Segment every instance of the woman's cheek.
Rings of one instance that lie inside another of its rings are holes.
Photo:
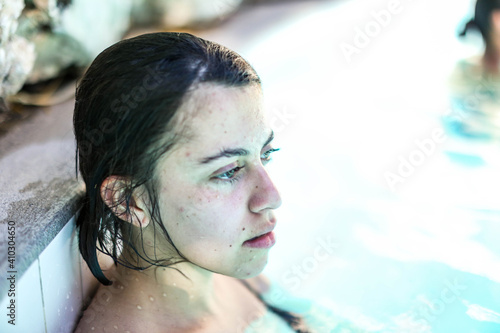
[[[175,212],[175,216],[171,220],[170,227],[175,228],[177,232],[173,232],[180,238],[181,236],[185,242],[198,241],[202,240],[207,246],[206,242],[223,244],[228,246],[239,240],[239,236],[235,230],[241,230],[246,227],[245,222],[248,218],[247,213],[247,209],[244,204],[243,188],[239,187],[233,186],[229,192],[225,185],[222,189],[205,188],[191,189],[191,190],[184,188],[184,192],[181,199],[173,197],[165,203],[172,202],[176,202],[176,206],[168,209],[171,212]]]

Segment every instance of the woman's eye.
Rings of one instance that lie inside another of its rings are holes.
[[[273,148],[268,150],[261,155],[261,160],[265,162],[269,162],[271,159],[271,155],[272,153],[280,150],[279,148]]]
[[[234,180],[235,178],[235,174],[237,174],[243,167],[238,166],[230,170],[215,176],[216,179],[221,180]]]
[[[244,168],[244,166],[237,166],[234,168],[214,176],[213,178],[218,181],[221,181],[228,182],[232,183],[236,181],[240,178],[238,174],[240,170]],[[273,148],[268,150],[261,155],[261,159],[263,162],[263,164],[267,164],[271,159],[271,155],[272,153],[280,150],[280,149]]]

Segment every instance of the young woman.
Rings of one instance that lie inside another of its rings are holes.
[[[500,56],[500,0],[479,0],[476,2],[475,9],[474,18],[470,20],[460,34],[461,37],[465,36],[469,30],[474,29],[478,30],[483,38],[485,46],[485,51],[482,60],[483,65],[488,72],[499,74]]]
[[[480,55],[461,60],[457,64],[450,79],[450,90],[452,106],[452,113],[444,118],[444,122],[449,134],[468,139],[480,143],[500,140],[500,4],[500,0],[477,0],[475,7],[475,15],[466,25],[460,36],[464,37],[470,30],[475,29],[481,33],[485,47],[484,52]]]
[[[275,242],[274,229],[276,225],[274,210],[280,206],[282,200],[265,167],[274,151],[273,132],[263,111],[260,79],[251,66],[237,54],[217,44],[184,33],[155,33],[124,40],[106,49],[95,59],[77,88],[74,121],[80,171],[86,185],[86,196],[77,222],[81,253],[93,273],[102,285],[76,328],[79,332],[243,332],[252,322],[270,311],[278,315],[271,318],[289,329],[306,332],[299,317],[265,304],[260,296],[270,286],[259,274],[267,263],[269,250]],[[117,269],[104,274],[97,259],[97,250],[113,257]]]

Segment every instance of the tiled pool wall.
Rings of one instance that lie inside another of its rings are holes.
[[[15,297],[12,298],[2,294],[1,306],[3,318],[0,322],[0,332],[8,333],[12,332],[27,333],[64,333],[73,331],[84,305],[88,304],[90,298],[98,284],[97,280],[93,277],[80,255],[78,248],[78,240],[75,225],[75,217],[73,217],[36,259],[15,284]],[[15,325],[10,324],[8,315],[11,299],[15,299]]]

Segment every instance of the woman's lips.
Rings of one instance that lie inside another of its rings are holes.
[[[263,249],[272,247],[275,243],[276,242],[274,233],[275,232],[271,231],[267,233],[257,237],[251,239],[244,242],[242,246],[245,246],[253,248],[263,248]]]

